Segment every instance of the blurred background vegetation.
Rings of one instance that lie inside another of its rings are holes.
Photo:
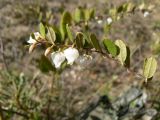
[[[138,85],[141,79],[139,77],[127,72],[125,68],[122,67],[114,61],[107,59],[105,59],[98,54],[94,53],[93,56],[93,60],[89,59],[84,62],[79,62],[82,64],[76,64],[64,70],[60,77],[62,83],[61,94],[57,95],[56,91],[50,92],[51,85],[52,81],[56,76],[51,72],[42,71],[39,69],[40,65],[41,55],[43,54],[44,48],[40,47],[31,54],[28,53],[27,41],[31,32],[38,31],[38,25],[40,21],[47,22],[53,25],[59,23],[60,16],[65,9],[72,12],[78,7],[94,8],[96,16],[101,19],[101,15],[104,21],[108,16],[108,10],[129,1],[129,0],[53,0],[0,0],[0,43],[1,47],[0,54],[0,116],[3,116],[5,120],[18,120],[29,119],[28,117],[34,120],[45,120],[49,119],[58,120],[74,120],[78,112],[87,105],[88,102],[92,97],[100,88],[105,86],[105,90],[104,92],[108,94],[110,98],[114,100],[118,95],[126,90],[133,85]],[[125,41],[132,51],[131,56],[131,68],[138,73],[142,73],[143,63],[144,58],[153,55],[157,58],[158,63],[160,63],[159,55],[160,55],[160,0],[130,0],[132,2],[139,6],[143,3],[152,6],[152,10],[148,11],[149,15],[144,18],[144,11],[138,11],[133,14],[126,15],[121,19],[113,24],[110,33],[106,36],[112,39],[121,39]],[[160,113],[160,80],[159,67],[153,80],[148,82],[145,88],[149,96],[148,106],[154,106]],[[98,27],[98,21],[90,25],[94,27],[93,31],[99,36],[102,36],[102,28]]]

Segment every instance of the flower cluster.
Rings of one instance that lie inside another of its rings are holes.
[[[70,47],[66,49],[62,52],[55,52],[51,53],[51,57],[54,64],[56,68],[60,68],[61,64],[65,61],[66,58],[67,60],[67,64],[72,65],[77,58],[79,57],[79,53],[77,49],[75,48]]]
[[[55,66],[55,68],[60,68],[62,63],[66,60],[67,60],[67,64],[72,65],[77,58],[79,57],[79,53],[77,49],[72,47],[70,47],[66,49],[62,52],[60,51],[53,52],[51,53],[51,57],[52,61]],[[30,45],[31,43],[31,47],[29,48],[33,49],[34,46],[35,48],[35,45],[38,41],[38,39],[42,38],[42,37],[39,32],[34,32],[36,33],[32,33],[34,34],[34,38],[31,36],[30,36],[28,41],[27,41]],[[48,48],[45,53],[46,56],[49,52],[50,54],[51,49],[49,49],[49,51],[48,52]],[[51,48],[53,47],[49,47]],[[31,49],[30,51],[32,51]]]

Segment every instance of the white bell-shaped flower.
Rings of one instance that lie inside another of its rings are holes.
[[[77,49],[75,48],[70,47],[64,50],[64,54],[68,62],[68,64],[72,65],[75,60],[79,57],[79,53]]]
[[[145,17],[147,17],[149,14],[148,10],[147,12],[146,10],[143,15]]]
[[[110,24],[111,24],[113,20],[112,19],[110,16],[108,19],[107,17],[107,23]]]
[[[102,20],[98,20],[97,22],[98,24],[102,24],[104,22]]]
[[[51,53],[51,58],[55,66],[55,68],[60,68],[61,64],[65,61],[65,56],[63,52],[55,52]]]
[[[28,41],[26,41],[30,44],[33,44],[37,42],[35,41],[39,39],[38,38],[42,37],[41,36],[39,32],[34,32],[36,33],[33,33],[35,37],[33,40],[32,36],[30,36]]]

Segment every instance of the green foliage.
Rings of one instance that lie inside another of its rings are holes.
[[[74,40],[73,35],[70,28],[68,24],[66,24],[66,27],[67,35],[70,41],[73,42]]]
[[[50,50],[45,52],[48,53],[53,50],[54,51],[58,49],[64,49],[63,45],[70,45],[74,46],[75,45],[78,50],[82,50],[83,51],[95,48],[96,52],[98,52],[104,54],[103,51],[103,47],[101,47],[101,41],[104,46],[104,47],[107,52],[106,54],[111,54],[113,58],[118,59],[122,65],[128,68],[130,67],[130,48],[127,46],[125,44],[122,40],[116,40],[114,43],[113,41],[108,39],[104,39],[103,41],[98,40],[95,34],[94,33],[90,33],[88,24],[88,30],[84,27],[88,21],[95,17],[94,9],[88,9],[80,7],[75,10],[74,14],[72,14],[73,16],[74,21],[72,21],[72,17],[70,12],[66,11],[63,12],[60,22],[60,24],[59,28],[55,26],[51,27],[52,26],[44,26],[41,22],[40,25],[40,32],[43,37],[45,36],[48,41],[53,45],[54,45],[56,49],[53,49],[52,47],[48,47],[51,49],[47,49]],[[115,7],[109,10],[109,13],[112,18],[116,21],[122,17],[120,16],[126,14],[124,13],[132,12],[136,9],[134,4],[129,2],[116,7]],[[145,60],[150,62],[145,62],[144,69],[144,73],[143,73],[146,78],[147,79],[153,76],[153,75],[155,71],[155,67],[153,68],[147,68],[150,64],[151,59],[147,60],[149,59]],[[82,22],[84,25],[81,26],[83,32],[79,31],[75,33],[74,33],[75,31],[70,29],[71,26],[77,24],[70,24],[73,22],[77,23]],[[104,23],[104,32],[108,34],[112,26],[109,24]],[[48,69],[52,69],[47,66],[42,69],[44,71]],[[156,61],[153,60],[153,66],[156,66]],[[76,34],[75,39],[73,34],[75,34]],[[47,60],[43,58],[45,62]],[[57,46],[59,45],[63,47],[61,47]],[[47,29],[47,33],[46,35],[46,31]],[[42,64],[41,62],[42,66],[45,66]],[[69,40],[70,42],[66,41]]]
[[[100,43],[99,45],[99,40],[97,38],[95,34],[91,34],[90,36],[90,40],[92,45],[96,50],[101,51],[102,51],[101,48]]]
[[[69,24],[70,26],[72,18],[71,17],[70,13],[66,11],[64,11],[62,15],[62,17],[60,22],[60,26],[61,38],[63,42],[64,40],[67,32],[66,28],[66,24]]]
[[[77,7],[79,8],[76,8],[75,12],[73,17],[74,17],[75,22],[79,23],[80,21],[84,19],[84,15],[83,10],[81,7]]]
[[[41,24],[40,22],[39,26],[39,30],[42,37],[45,38],[46,33],[45,28],[45,27],[42,22]]]
[[[157,62],[155,58],[153,57],[148,57],[150,58],[146,58],[144,62],[143,69],[143,74],[146,80],[147,83],[147,79],[148,79],[152,78],[155,72],[156,72],[157,66]]]
[[[104,32],[105,34],[109,34],[109,33],[111,29],[111,24],[109,24],[105,23],[103,27]]]
[[[75,40],[77,48],[79,49],[83,48],[83,39],[84,41],[83,37],[83,33],[79,32],[78,32],[76,36],[76,39]]]
[[[114,42],[108,39],[107,39],[103,40],[103,42],[104,46],[108,53],[112,55],[114,57],[118,55],[119,53],[119,49],[115,44]]]
[[[124,65],[124,63],[127,57],[127,50],[126,46],[122,40],[116,40],[115,43],[119,48],[119,55],[117,57],[121,64]]]
[[[130,48],[127,46],[126,45],[127,55],[124,65],[126,68],[130,68]]]
[[[117,9],[115,8],[113,8],[109,10],[110,17],[111,15],[114,20],[118,19],[117,18]]]
[[[94,17],[94,9],[85,9],[84,12],[85,21],[88,21]]]
[[[130,12],[134,12],[134,11],[136,8],[135,4],[131,3],[128,3],[127,6],[127,10],[125,11]]]
[[[31,36],[34,40],[35,38],[35,37],[34,33],[31,33]]]
[[[56,26],[52,26],[53,30],[54,30],[55,34],[56,37],[55,42],[61,43],[62,39],[61,41],[62,37],[61,39],[61,33],[58,27]]]
[[[54,45],[56,43],[54,43],[56,39],[56,34],[53,28],[49,26],[48,28],[47,26],[47,35],[46,36],[49,41]]]
[[[95,10],[90,8],[90,9],[83,8],[81,7],[78,8],[77,7],[74,13],[73,17],[76,23],[78,23],[82,21],[88,22],[90,20],[94,18],[95,11],[93,11]]]

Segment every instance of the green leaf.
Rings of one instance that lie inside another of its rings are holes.
[[[111,31],[111,24],[105,23],[103,27],[104,32],[106,35],[110,33],[109,32]]]
[[[127,12],[134,12],[134,11],[136,7],[133,3],[128,3],[127,10]]]
[[[73,39],[73,35],[70,28],[68,24],[66,24],[67,35],[70,41],[73,42],[74,40]]]
[[[91,34],[90,36],[90,40],[93,47],[97,50],[102,51],[98,40],[95,35],[96,34]]]
[[[118,55],[118,48],[113,41],[109,40],[110,39],[105,39],[104,41],[103,39],[103,44],[108,53],[112,55],[114,57]]]
[[[34,33],[31,33],[31,36],[34,40],[35,38],[35,37]]]
[[[143,74],[146,79],[146,80],[152,78],[157,68],[157,62],[155,58],[153,57],[148,57],[150,58],[146,58],[144,62],[143,69]]]
[[[40,22],[39,26],[39,30],[42,37],[45,38],[45,27],[42,22],[41,24]]]
[[[40,60],[39,63],[39,67],[42,72],[56,71],[55,70],[55,69],[49,59],[43,55],[42,55]]]
[[[83,18],[83,13],[82,8],[78,7],[80,8],[76,8],[74,15],[74,18],[75,22],[80,22]]]
[[[121,64],[124,65],[124,63],[127,57],[127,50],[126,46],[122,40],[116,40],[115,43],[119,48],[120,52],[119,50],[119,53],[117,57]]]
[[[88,48],[92,48],[92,43],[91,45],[90,37],[89,33],[86,32],[84,33],[83,34],[84,39],[83,37],[84,42],[83,42],[85,47]]]
[[[79,48],[79,49],[83,47],[83,33],[79,32],[78,32],[76,36],[76,39],[75,40],[77,48]]]
[[[56,26],[52,25],[52,27],[54,31],[56,36],[56,40],[53,42],[57,43],[55,42],[61,43],[61,34],[59,28]]]
[[[119,13],[123,12],[124,6],[125,5],[120,5],[117,9],[117,13]]]
[[[118,15],[117,10],[116,8],[113,8],[109,10],[109,14],[111,18],[112,16],[113,20],[117,20],[117,13]]]
[[[60,27],[61,37],[63,41],[65,39],[66,31],[67,33],[66,28],[66,24],[71,24],[71,16],[69,12],[65,11],[65,13],[64,11],[60,22]]]
[[[94,17],[94,9],[87,9],[84,11],[85,17],[85,21],[89,21],[90,19]]]
[[[127,51],[127,56],[125,61],[125,65],[123,65],[127,68],[130,68],[130,49],[127,45],[126,47]]]
[[[56,39],[56,35],[54,29],[51,27],[47,27],[48,32],[47,34],[47,38],[53,45]]]

